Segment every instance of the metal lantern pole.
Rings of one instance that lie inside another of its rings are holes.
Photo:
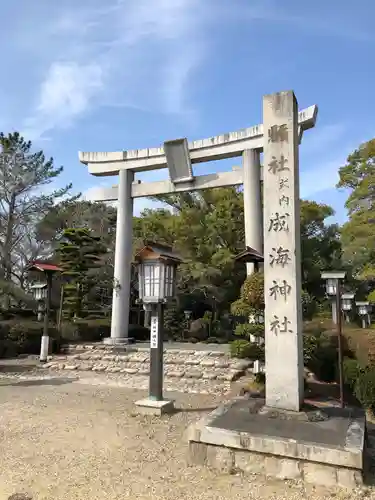
[[[342,335],[342,322],[341,299],[341,286],[340,281],[338,278],[336,281],[336,320],[338,343],[338,358],[339,376],[340,398],[340,405],[343,409],[345,405],[344,400],[344,390],[343,367],[343,358]]]
[[[339,380],[340,402],[341,409],[345,407],[344,396],[343,365],[343,353],[342,330],[342,316],[341,293],[341,280],[345,279],[346,275],[346,271],[324,271],[320,274],[322,279],[326,280],[326,289],[327,295],[331,297],[332,301],[332,306],[336,309],[333,321],[336,325],[338,345],[338,360]]]
[[[43,333],[41,341],[40,362],[46,362],[48,357],[49,349],[49,318],[51,305],[52,285],[52,272],[45,272],[47,282],[47,286],[45,300],[45,309],[44,320]]]
[[[163,324],[164,308],[161,302],[153,305],[151,311],[151,328],[150,351],[150,368],[149,391],[149,398],[158,401],[163,401]]]

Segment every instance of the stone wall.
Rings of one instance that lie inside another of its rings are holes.
[[[212,351],[208,345],[206,350],[166,348],[164,352],[164,377],[166,390],[181,390],[185,392],[196,392],[207,393],[220,391],[227,392],[230,388],[230,384],[238,379],[251,369],[252,363],[248,361],[232,358],[226,353],[217,349]],[[43,367],[49,370],[63,370],[86,373],[91,372],[108,376],[121,381],[126,379],[131,386],[146,388],[148,383],[150,366],[149,361],[149,348],[129,346],[126,350],[116,350],[112,347],[101,344],[64,345],[61,355],[54,356]]]

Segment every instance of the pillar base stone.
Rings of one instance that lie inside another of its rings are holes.
[[[187,429],[186,436],[189,445],[188,462],[192,465],[208,466],[229,473],[241,471],[245,474],[260,474],[281,479],[297,480],[324,486],[354,489],[362,486],[366,462],[366,422],[364,410],[357,408],[340,408],[336,406],[327,406],[327,401],[306,403],[299,413],[267,408],[261,398],[237,398],[220,406]]]
[[[134,339],[129,337],[119,338],[115,338],[109,337],[103,339],[103,343],[106,345],[119,346],[124,346],[135,343],[134,342]]]
[[[138,409],[140,414],[144,415],[148,415],[161,416],[164,414],[173,413],[175,409],[174,406],[174,401],[170,400],[165,400],[159,401],[146,398],[147,399],[140,400],[135,403]]]

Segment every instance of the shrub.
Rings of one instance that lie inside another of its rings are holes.
[[[164,333],[166,337],[171,339],[176,338],[182,338],[184,329],[186,328],[186,321],[182,312],[177,308],[176,304],[172,303],[168,304],[164,311],[163,326]]]
[[[264,326],[263,324],[251,323],[244,323],[242,324],[238,324],[235,329],[235,335],[237,336],[249,338],[251,334],[255,337],[262,338],[264,337]]]
[[[362,370],[360,365],[356,359],[348,358],[344,358],[343,363],[343,375],[344,383],[353,390],[355,386],[357,380]]]
[[[330,382],[336,380],[337,368],[337,350],[334,344],[334,339],[328,335],[322,334],[317,335],[304,335],[303,341],[304,345],[304,363],[321,381]]]
[[[141,325],[129,325],[129,337],[132,338],[137,341],[149,341],[150,339],[150,329]]]
[[[105,338],[110,337],[111,331],[111,320],[108,318],[99,318],[95,319],[80,319],[73,322],[64,322],[62,325],[61,332],[62,338],[66,341],[100,342]],[[150,337],[150,330],[147,328],[140,325],[129,325],[128,335],[135,340],[140,341],[147,341]]]
[[[206,343],[212,343],[216,344],[219,343],[219,339],[216,337],[208,337],[207,340],[203,341]]]
[[[303,290],[301,296],[302,306],[303,318],[307,320],[311,320],[316,313],[317,311],[317,304],[315,299],[307,292]]]
[[[253,360],[264,360],[264,350],[263,346],[247,341],[249,340],[242,339],[231,342],[230,346],[230,350],[231,356],[243,359],[245,358]]]
[[[375,367],[369,367],[364,370],[359,372],[357,380],[355,384],[355,395],[365,409],[374,410],[375,406]]]
[[[43,333],[43,322],[18,319],[19,320],[14,320],[2,321],[0,324],[0,357],[13,357],[22,354],[40,354],[41,337]],[[58,348],[58,335],[55,325],[51,323],[48,333],[52,340],[51,345],[51,350],[55,353]]]

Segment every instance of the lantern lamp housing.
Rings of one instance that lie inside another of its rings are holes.
[[[47,293],[47,284],[45,283],[36,283],[31,286],[31,288],[34,298],[38,301],[42,301],[46,299]]]
[[[321,278],[325,280],[326,280],[326,291],[327,295],[331,296],[335,296],[337,292],[337,287],[339,280],[343,280],[346,276],[346,272],[344,271],[323,271],[321,274]]]
[[[343,294],[341,299],[342,310],[345,311],[350,311],[352,308],[353,304],[354,294],[352,293],[347,293]]]
[[[358,308],[358,313],[360,316],[364,316],[368,314],[370,311],[370,306],[369,302],[365,302],[361,301],[355,303]]]
[[[139,298],[143,304],[164,303],[174,298],[176,289],[176,267],[183,261],[180,257],[172,251],[171,247],[151,242],[147,242],[143,248],[136,254],[135,258],[138,265]]]
[[[191,310],[184,310],[184,315],[186,320],[189,320],[191,318],[192,312]]]

